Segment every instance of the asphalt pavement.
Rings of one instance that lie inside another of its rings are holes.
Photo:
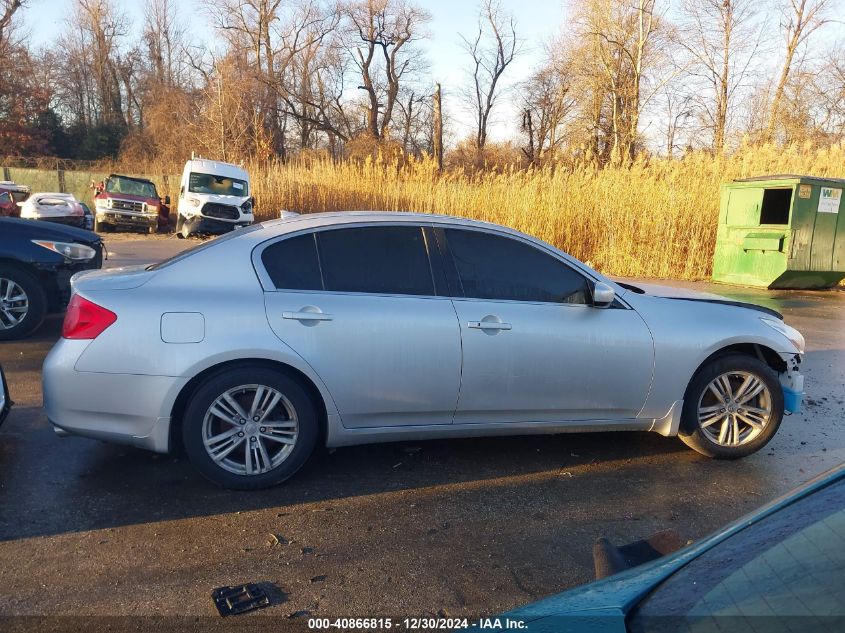
[[[0,360],[7,373],[16,406],[0,432],[0,615],[174,615],[215,616],[209,593],[218,586],[258,581],[274,588],[273,606],[242,618],[328,616],[491,615],[592,579],[591,545],[600,534],[621,545],[666,528],[676,528],[685,538],[697,539],[845,459],[845,292],[770,292],[699,283],[673,283],[778,308],[807,338],[805,412],[785,418],[777,437],[761,452],[737,462],[711,461],[684,447],[679,440],[643,433],[574,434],[401,443],[318,451],[302,471],[285,485],[254,493],[225,491],[205,482],[181,456],[163,456],[80,438],[58,438],[41,411],[40,366],[60,331],[60,318],[52,317],[29,341],[0,343]],[[143,237],[107,235],[108,267],[156,261],[196,243],[169,236]]]

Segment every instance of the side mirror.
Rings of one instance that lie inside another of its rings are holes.
[[[603,308],[610,306],[615,299],[615,290],[609,285],[600,281],[595,284],[593,291],[593,303],[594,307]]]

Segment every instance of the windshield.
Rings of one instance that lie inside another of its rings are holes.
[[[249,186],[247,181],[239,179],[203,173],[191,172],[189,178],[189,184],[188,188],[189,192],[206,194],[225,195],[244,197],[249,195]]]
[[[693,630],[697,632],[799,630],[791,627],[777,627],[792,618],[794,624],[819,622],[832,615],[841,616],[845,602],[845,482],[839,481],[787,507],[739,532],[700,556],[671,576],[646,597],[629,617],[628,626],[632,633],[667,633]]]
[[[148,198],[157,198],[157,193],[154,184],[150,182],[132,179],[126,177],[114,176],[106,180],[105,187],[105,191],[110,193],[130,195]]]

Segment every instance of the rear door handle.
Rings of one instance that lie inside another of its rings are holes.
[[[329,321],[333,320],[333,315],[319,312],[300,311],[298,312],[283,311],[282,318],[286,319],[302,321]]]
[[[467,325],[469,328],[487,330],[511,330],[512,328],[510,323],[487,321],[470,321]]]

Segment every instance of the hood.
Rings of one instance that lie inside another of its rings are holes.
[[[625,281],[615,281],[618,285],[635,294],[645,294],[666,299],[702,302],[733,306],[758,311],[777,318],[783,321],[783,315],[778,311],[752,303],[733,300],[717,294],[689,289],[648,283],[629,283]]]
[[[96,233],[78,228],[54,223],[12,218],[0,218],[0,233],[7,233],[21,239],[37,239],[78,242],[88,245],[100,244],[102,240]]]

